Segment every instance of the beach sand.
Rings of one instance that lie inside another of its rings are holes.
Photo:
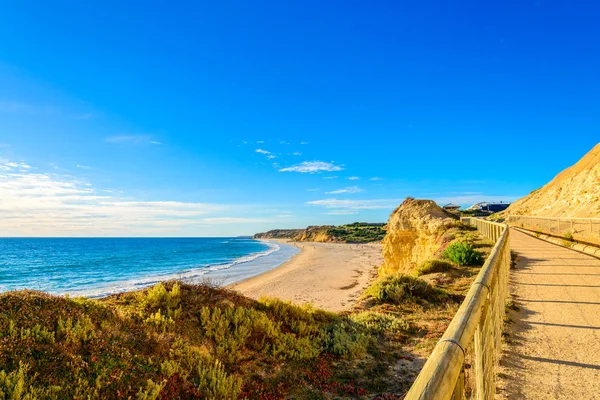
[[[257,299],[263,296],[280,298],[298,304],[311,303],[316,307],[331,311],[342,311],[350,309],[365,289],[376,277],[377,269],[383,262],[380,244],[352,244],[297,242],[289,242],[281,241],[299,247],[302,251],[294,256],[291,260],[272,270],[229,286],[247,296]]]

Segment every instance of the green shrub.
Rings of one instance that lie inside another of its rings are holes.
[[[26,376],[29,368],[27,364],[19,363],[19,369],[6,374],[4,370],[0,371],[0,399],[13,399],[18,400],[30,397],[24,397],[26,382]]]
[[[573,241],[573,233],[571,232],[567,232],[566,234],[565,232],[564,238],[569,241]]]
[[[136,400],[155,400],[159,398],[161,391],[165,384],[154,383],[150,378],[146,384],[146,389],[144,390],[140,389],[136,396]]]
[[[175,282],[172,286],[170,293],[161,282],[148,290],[143,301],[146,306],[152,309],[160,308],[164,308],[168,310],[173,310],[179,306],[181,293],[179,282]]]
[[[204,364],[199,366],[198,369],[199,380],[198,385],[199,390],[203,391],[203,398],[208,399],[237,399],[241,391],[242,385],[241,379],[235,376],[227,374],[222,364],[218,360],[213,364]]]
[[[57,331],[59,336],[64,339],[67,343],[79,344],[88,342],[95,337],[94,325],[89,316],[83,315],[74,325],[71,318],[65,320],[59,318]]]
[[[452,268],[452,265],[448,262],[441,260],[434,259],[432,260],[428,260],[415,269],[414,274],[418,277],[422,275],[439,272],[443,272],[447,271]]]
[[[349,357],[356,357],[365,353],[369,343],[369,338],[354,327],[349,324],[343,323],[340,323],[333,325],[329,331],[329,335],[326,341],[327,350],[331,353],[337,355]]]
[[[365,311],[351,315],[350,318],[353,322],[364,329],[366,329],[369,333],[379,335],[387,333],[395,333],[409,330],[410,327],[408,322],[400,318],[387,314],[370,311]]]
[[[440,301],[448,296],[442,290],[433,287],[425,281],[408,275],[398,274],[390,275],[378,280],[365,291],[365,295],[370,296],[375,299],[378,303],[388,303],[397,304],[407,299],[420,299],[432,302]]]
[[[451,244],[443,251],[443,257],[452,261],[461,266],[472,265],[481,265],[484,263],[484,259],[481,253],[475,250],[474,250],[473,246],[468,243],[464,242],[456,242]]]

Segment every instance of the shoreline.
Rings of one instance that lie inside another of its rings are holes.
[[[356,244],[308,242],[293,242],[283,239],[268,239],[280,243],[297,247],[300,251],[287,261],[273,269],[226,286],[229,289],[234,290],[246,296],[257,299],[261,297],[274,297],[297,304],[311,303],[315,306],[330,311],[347,311],[353,306],[366,288],[376,277],[378,268],[383,261],[380,243]]]

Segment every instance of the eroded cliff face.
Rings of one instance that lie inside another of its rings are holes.
[[[544,186],[512,204],[505,212],[506,215],[524,215],[554,217],[569,217],[600,218],[600,142],[577,163],[561,172],[550,182]]]
[[[456,217],[446,211],[430,200],[419,200],[408,198],[391,214],[388,224],[387,233],[383,241],[383,249],[384,263],[379,270],[379,275],[383,276],[398,272],[403,273],[410,273],[419,265],[425,261],[433,258],[443,245],[441,238],[447,227],[456,222]]]

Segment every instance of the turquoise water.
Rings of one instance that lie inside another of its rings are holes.
[[[268,241],[261,241],[244,238],[26,238],[0,238],[0,292],[27,288],[62,295],[99,297],[114,293],[139,289],[163,280],[178,279],[193,283],[197,283],[207,279],[214,283],[226,285],[265,272],[285,262],[300,250],[292,246]]]

